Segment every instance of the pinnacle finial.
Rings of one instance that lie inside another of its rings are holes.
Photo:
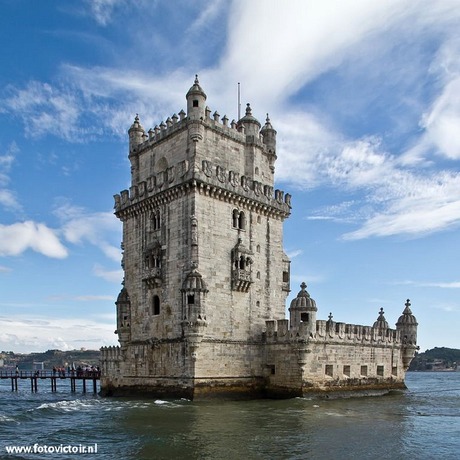
[[[405,304],[406,307],[410,307],[411,306],[410,299],[407,299],[406,303]]]
[[[302,282],[300,286],[302,291],[305,291],[306,287],[307,289],[307,284],[304,282]]]
[[[329,321],[332,321],[333,316],[331,312],[330,311],[328,318]]]
[[[246,115],[249,116],[252,114],[252,109],[251,111],[250,103],[247,103],[246,110]]]
[[[196,73],[195,78],[194,84],[199,84],[198,77],[198,73],[197,75]]]

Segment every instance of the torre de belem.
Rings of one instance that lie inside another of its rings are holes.
[[[101,348],[101,394],[124,395],[134,394],[194,398],[217,397],[282,397],[362,391],[369,393],[405,388],[404,377],[416,350],[417,322],[407,301],[395,329],[389,328],[382,309],[372,327],[334,321],[331,314],[328,320],[317,320],[317,307],[303,283],[297,296],[290,304],[289,319],[285,319],[285,303],[290,290],[290,261],[283,249],[283,222],[291,213],[291,195],[274,189],[277,133],[268,118],[263,126],[253,115],[248,103],[244,117],[235,122],[206,107],[207,97],[197,79],[186,94],[187,112],[180,111],[146,133],[137,115],[129,131],[129,158],[131,165],[131,187],[115,196],[115,213],[123,225],[123,287],[116,302],[118,346]]]

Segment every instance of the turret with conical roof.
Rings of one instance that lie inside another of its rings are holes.
[[[401,331],[401,338],[403,342],[407,344],[416,345],[417,341],[417,329],[418,323],[410,308],[411,304],[409,299],[407,299],[404,310],[402,314],[399,318],[396,324],[396,328]]]
[[[380,308],[379,316],[378,317],[376,321],[374,322],[373,327],[379,329],[379,330],[383,330],[388,329],[389,325],[384,316],[384,312],[383,308]]]
[[[128,131],[129,137],[129,150],[130,154],[144,141],[144,137],[146,137],[145,131],[143,127],[140,122],[138,114],[136,114],[134,121]]]
[[[244,127],[244,131],[247,136],[255,136],[257,139],[259,136],[259,131],[261,127],[260,123],[252,114],[252,110],[249,103],[247,103],[246,111],[245,116],[238,121],[238,125]]]
[[[263,142],[266,146],[268,151],[268,157],[270,165],[272,172],[274,172],[274,164],[277,157],[276,154],[276,136],[277,132],[273,127],[270,120],[268,113],[267,112],[266,123],[262,128],[260,132],[263,137]]]
[[[120,346],[124,348],[130,340],[131,336],[131,304],[129,295],[127,290],[124,286],[120,292],[115,303],[117,311],[117,330],[114,332],[118,334]]]
[[[196,75],[194,83],[188,91],[186,95],[187,105],[187,115],[189,119],[199,120],[205,117],[205,104],[207,97],[205,93],[199,84],[198,75]]]
[[[301,289],[296,298],[292,300],[289,310],[290,314],[290,325],[292,330],[298,330],[300,326],[300,323],[304,323],[305,331],[309,334],[314,334],[316,331],[316,315],[317,309],[315,300],[312,299],[306,289],[307,286],[304,282],[300,285]]]
[[[410,308],[411,303],[409,299],[407,299],[403,313],[399,318],[396,324],[396,329],[400,331],[402,344],[402,360],[404,368],[407,369],[414,356],[415,352],[418,348],[417,343],[417,329],[418,323]]]

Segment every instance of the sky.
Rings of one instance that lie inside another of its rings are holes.
[[[237,89],[240,82],[242,106],[250,102],[253,115],[263,123],[268,112],[277,137],[276,187],[292,194],[292,213],[284,227],[284,247],[291,260],[291,291],[287,306],[304,280],[318,307],[318,318],[357,324],[372,325],[381,307],[393,328],[408,298],[419,324],[418,335],[421,351],[437,346],[460,348],[460,171],[460,0],[399,0],[255,0],[215,1],[97,0],[64,1],[0,0],[0,341],[0,350],[22,352],[95,348],[117,344],[115,306],[123,275],[120,265],[121,224],[113,214],[113,195],[130,186],[127,131],[137,112],[146,130],[186,107],[185,95],[197,73],[211,110],[236,120],[238,107]]]

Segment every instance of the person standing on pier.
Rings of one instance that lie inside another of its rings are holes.
[[[16,365],[16,368],[15,371],[17,377],[19,374],[19,369],[18,365]]]

